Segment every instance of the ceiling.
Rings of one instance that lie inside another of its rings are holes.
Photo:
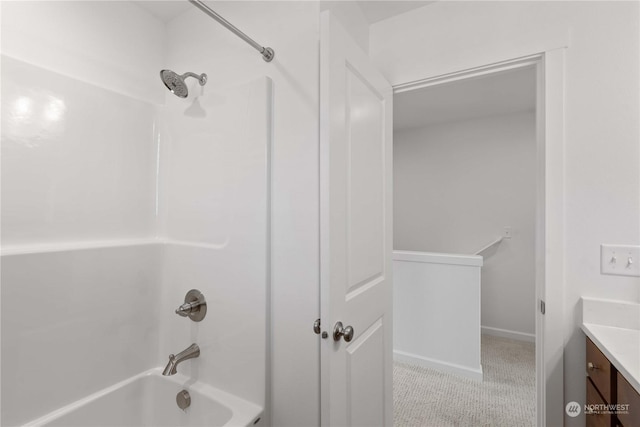
[[[178,0],[174,1],[170,0],[161,1],[135,0],[132,2],[138,5],[160,20],[166,23],[177,16],[194,7],[186,0]]]
[[[378,22],[414,9],[422,7],[435,2],[436,1],[405,1],[401,0],[393,1],[374,1],[357,1],[357,2],[370,24]]]
[[[372,24],[399,14],[433,3],[435,1],[406,1],[402,0],[392,1],[382,1],[372,0],[364,1],[355,1],[360,8],[370,24]],[[170,20],[193,7],[187,0],[134,0],[133,2],[141,7],[163,22],[169,22]]]
[[[503,114],[528,111],[535,109],[535,86],[536,80],[534,66],[520,69],[502,72],[480,77],[463,80],[400,93],[394,96],[394,131],[412,129],[441,123],[475,119]]]

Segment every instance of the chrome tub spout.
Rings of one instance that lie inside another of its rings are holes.
[[[200,350],[198,345],[194,343],[186,349],[176,355],[170,354],[169,357],[169,361],[162,374],[162,375],[166,376],[173,375],[177,373],[177,368],[180,363],[186,360],[194,358],[199,357],[200,354]]]

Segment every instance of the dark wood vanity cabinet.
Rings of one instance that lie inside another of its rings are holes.
[[[615,369],[606,357],[588,337],[587,339],[586,350],[587,394],[586,405],[610,404],[614,402],[616,393],[615,384]],[[616,427],[614,416],[607,414],[597,413],[589,414],[586,410],[586,427]]]
[[[587,378],[586,383],[587,397],[586,402],[587,406],[592,405],[628,405],[628,412],[620,411],[616,414],[610,414],[600,411],[593,413],[586,412],[586,427],[640,427],[640,395],[616,369],[592,341],[587,336],[586,349],[586,368]],[[599,406],[604,409],[607,406]]]
[[[617,415],[620,426],[627,427],[640,426],[640,395],[618,371],[617,376],[617,395],[618,403],[629,404],[628,413],[621,413]]]
[[[612,416],[607,414],[586,414],[586,426],[591,427],[607,427],[616,426],[613,423]],[[594,404],[606,404],[606,403],[597,390],[591,381],[587,378],[586,397],[586,401],[587,405]]]

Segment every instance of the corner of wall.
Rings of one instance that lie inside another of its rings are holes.
[[[357,4],[357,2],[349,1],[324,1],[320,3],[320,11],[330,10],[344,28],[353,38],[359,46],[363,49],[365,53],[369,54],[369,29],[370,25],[362,10]]]

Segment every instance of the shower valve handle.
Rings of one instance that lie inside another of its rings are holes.
[[[192,303],[185,303],[183,304],[175,310],[175,313],[183,317],[187,317],[192,313],[199,311],[200,305],[200,303],[196,302]]]
[[[207,311],[207,304],[204,296],[200,291],[193,289],[186,294],[184,303],[175,310],[175,313],[183,317],[188,317],[195,322],[199,322],[204,319]]]

